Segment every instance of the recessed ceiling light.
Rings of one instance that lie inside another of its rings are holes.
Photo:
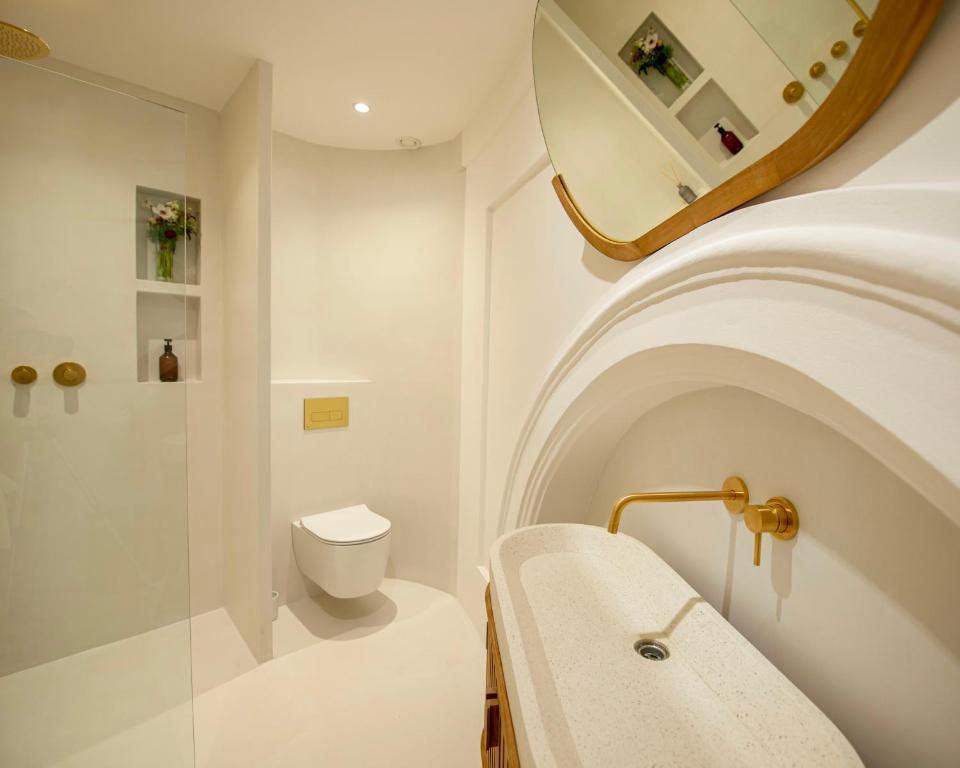
[[[422,141],[416,137],[406,136],[402,136],[397,139],[397,145],[404,149],[419,149],[422,145]]]
[[[370,106],[363,102],[358,102],[353,105],[354,110],[358,113],[365,114],[370,112]]]

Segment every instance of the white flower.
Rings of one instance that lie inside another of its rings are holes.
[[[172,208],[165,204],[153,205],[152,212],[162,220],[165,221],[169,221],[176,218],[177,214]]]
[[[645,53],[649,53],[657,47],[660,41],[656,32],[651,31],[644,37],[642,44],[642,48]]]

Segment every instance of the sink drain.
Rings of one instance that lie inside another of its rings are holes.
[[[648,639],[640,639],[634,645],[634,650],[645,659],[655,661],[659,661],[667,659],[670,655],[668,649],[662,643]]]

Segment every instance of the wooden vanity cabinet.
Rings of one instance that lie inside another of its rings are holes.
[[[483,730],[481,736],[481,765],[485,768],[520,768],[515,736],[504,679],[491,602],[490,591],[488,586],[485,596],[487,618],[486,633],[486,677]]]

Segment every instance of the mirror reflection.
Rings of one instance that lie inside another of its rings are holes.
[[[580,0],[539,0],[533,50],[536,89],[543,132],[553,164],[581,213],[595,229],[612,239],[633,241],[773,150],[798,130],[840,80],[869,25],[878,0]]]

